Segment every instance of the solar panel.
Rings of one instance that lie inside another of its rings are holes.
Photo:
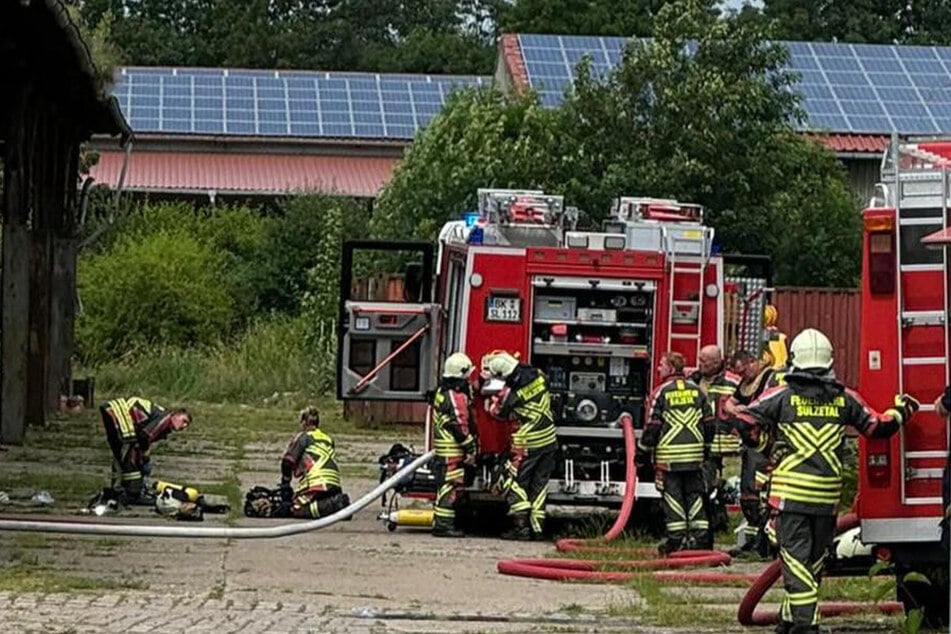
[[[951,133],[951,47],[903,46],[815,42],[784,42],[790,52],[789,69],[800,75],[796,89],[804,98],[803,105],[807,115],[806,129],[857,133],[888,134],[894,131],[907,134]],[[530,86],[537,91],[544,106],[556,106],[561,102],[574,74],[575,61],[588,52],[605,70],[618,64],[626,39],[617,37],[580,37],[525,34],[518,36]]]
[[[384,75],[380,74],[215,69],[126,67],[119,70],[113,92],[134,131],[140,133],[179,133],[239,135],[410,139],[438,113],[453,90],[468,86],[487,85],[491,78],[473,76]]]

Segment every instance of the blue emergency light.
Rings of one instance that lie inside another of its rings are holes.
[[[465,227],[469,228],[473,227],[478,221],[480,217],[480,213],[477,211],[473,212],[468,212],[464,214]]]

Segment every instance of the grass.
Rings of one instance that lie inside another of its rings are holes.
[[[148,585],[141,581],[128,578],[113,578],[87,577],[64,574],[54,570],[28,563],[18,563],[13,565],[0,567],[0,591],[18,593],[94,593],[109,590],[147,590]]]

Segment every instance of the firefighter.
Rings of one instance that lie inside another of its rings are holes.
[[[482,359],[483,378],[504,380],[504,385],[498,394],[486,400],[487,411],[493,416],[502,420],[514,419],[518,424],[511,438],[511,449],[498,474],[498,487],[505,496],[514,527],[502,534],[503,539],[529,540],[542,538],[543,532],[548,483],[556,464],[557,442],[550,402],[551,398],[546,376],[540,370],[522,363],[508,352],[493,352]]]
[[[754,448],[744,446],[741,450],[740,505],[746,524],[744,531],[744,541],[742,546],[731,550],[729,554],[734,557],[755,556],[766,557],[768,553],[768,545],[764,531],[765,523],[765,503],[761,494],[767,478],[766,471],[768,462],[765,456]],[[740,385],[733,395],[722,407],[721,416],[729,417],[736,413],[739,407],[748,405],[760,397],[770,386],[778,381],[776,374],[767,362],[747,352],[741,351],[733,356],[733,368],[742,377]]]
[[[675,352],[669,352],[662,357],[659,367],[661,383],[651,396],[647,422],[638,445],[642,451],[654,450],[655,485],[662,495],[666,522],[666,540],[658,549],[663,556],[684,548],[708,548],[713,546],[703,502],[704,492],[703,463],[714,434],[714,417],[709,401],[697,384],[684,376],[684,356]]]
[[[741,408],[736,415],[736,422],[744,443],[767,453],[770,459],[769,503],[772,515],[770,522],[778,543],[786,594],[783,599],[777,632],[799,634],[819,632],[818,592],[825,555],[833,540],[842,483],[842,461],[845,455],[846,428],[852,426],[868,438],[888,438],[913,416],[920,404],[908,395],[896,396],[894,407],[879,415],[866,405],[860,395],[838,383],[832,370],[833,348],[826,336],[815,329],[806,329],[796,336],[791,345],[793,370],[785,377],[786,384],[770,390],[747,408]]]
[[[340,474],[336,461],[334,440],[320,428],[320,416],[317,407],[309,407],[300,412],[300,430],[289,443],[281,462],[281,479],[280,494],[284,507],[274,516],[287,515],[299,518],[316,518],[328,516],[350,505],[349,497],[342,492]],[[299,481],[299,488],[295,493],[291,486],[291,480],[295,475]]]
[[[778,312],[773,305],[767,304],[764,310],[764,317],[763,322],[764,328],[763,343],[761,352],[763,362],[768,366],[774,369],[779,369],[786,366],[788,360],[787,337],[777,326]]]
[[[471,428],[474,418],[472,410],[472,398],[469,380],[473,373],[474,367],[469,357],[459,351],[446,358],[440,383],[433,400],[432,411],[433,419],[435,460],[433,469],[436,481],[435,520],[432,535],[442,537],[463,537],[464,533],[455,526],[456,508],[465,479],[465,466],[474,464],[476,452],[476,441]]]
[[[739,440],[725,420],[718,419],[718,410],[721,404],[731,397],[739,386],[740,377],[726,369],[721,350],[715,344],[702,347],[698,356],[698,369],[687,378],[697,384],[709,402],[716,419],[714,434],[707,457],[704,461],[704,472],[706,512],[710,523],[710,535],[727,527],[728,519],[725,507],[720,502],[720,496],[713,494],[719,491],[722,478],[724,455],[735,453],[739,447]],[[708,547],[712,548],[712,539]]]
[[[100,414],[109,446],[114,458],[111,487],[117,494],[122,505],[139,504],[150,505],[154,503],[154,496],[148,485],[148,478],[152,471],[150,452],[153,445],[167,437],[171,432],[185,430],[192,421],[191,414],[184,408],[166,409],[147,399],[135,396],[127,398],[111,400],[100,406]]]

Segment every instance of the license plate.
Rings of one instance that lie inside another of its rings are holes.
[[[513,297],[490,297],[488,301],[486,318],[488,321],[521,322],[521,298]]]

